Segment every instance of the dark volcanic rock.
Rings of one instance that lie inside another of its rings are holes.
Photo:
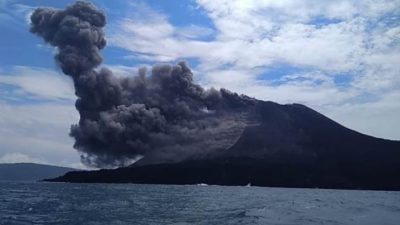
[[[224,185],[245,185],[249,183],[259,186],[310,187],[329,188],[368,189],[400,190],[400,142],[381,139],[365,135],[346,128],[321,114],[305,106],[299,104],[281,105],[271,102],[258,101],[257,103],[249,107],[247,114],[247,124],[235,142],[228,148],[194,156],[190,159],[175,163],[152,164],[138,163],[130,167],[108,170],[69,172],[63,176],[47,181],[78,182],[115,182],[173,184],[193,184],[202,183]]]

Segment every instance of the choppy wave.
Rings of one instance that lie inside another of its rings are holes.
[[[400,192],[364,191],[356,191],[309,189],[290,189],[280,188],[205,186],[201,187],[194,185],[181,186],[167,185],[109,184],[75,184],[53,183],[0,183],[0,224],[103,224],[282,224],[325,224],[396,225],[400,224]]]

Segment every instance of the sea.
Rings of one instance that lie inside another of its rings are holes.
[[[279,188],[244,186],[185,185],[108,184],[84,184],[35,182],[31,183],[0,182],[0,225],[57,224],[83,224],[87,225],[110,224],[201,224],[232,224],[311,225],[315,224],[350,225],[400,225],[400,192],[348,190]]]

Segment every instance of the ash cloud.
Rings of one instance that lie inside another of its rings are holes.
[[[141,161],[147,163],[172,162],[182,160],[189,157],[203,157],[213,151],[225,149],[235,141],[246,125],[248,106],[252,105],[254,100],[227,90],[205,89],[193,82],[193,73],[183,61],[175,65],[155,65],[149,73],[144,67],[130,77],[122,78],[113,75],[112,71],[106,68],[95,70],[103,61],[99,51],[107,45],[103,29],[106,24],[105,14],[89,2],[78,1],[64,9],[44,8],[37,8],[31,16],[31,32],[43,38],[45,42],[57,48],[56,61],[64,73],[73,79],[77,99],[76,107],[80,115],[79,123],[71,126],[70,135],[75,138],[74,148],[80,152],[82,161],[89,166],[104,167],[127,166],[139,157],[145,157]]]

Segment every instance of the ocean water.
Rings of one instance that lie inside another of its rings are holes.
[[[86,224],[90,225],[101,224],[269,224],[279,225],[300,224],[308,225],[324,224],[396,225],[400,225],[400,192],[335,190],[250,187],[202,186],[189,185],[185,186],[165,185],[113,184],[75,184],[53,183],[0,183],[0,224]]]

